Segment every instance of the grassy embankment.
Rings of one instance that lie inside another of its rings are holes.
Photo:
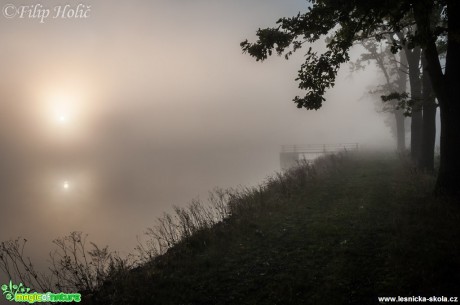
[[[361,155],[337,157],[320,161],[314,169],[305,167],[268,181],[264,188],[257,189],[230,203],[232,216],[210,229],[202,230],[183,240],[150,263],[127,273],[122,273],[104,286],[96,296],[100,303],[131,304],[378,304],[377,296],[434,296],[460,295],[460,205],[450,201],[433,199],[430,193],[434,178],[415,172],[395,155]]]

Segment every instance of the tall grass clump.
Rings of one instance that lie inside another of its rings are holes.
[[[76,291],[88,293],[92,293],[101,287],[105,280],[118,274],[124,270],[128,270],[133,264],[133,260],[131,255],[123,259],[115,252],[108,251],[108,247],[100,247],[93,243],[88,246],[87,241],[88,236],[80,232],[72,232],[68,235],[54,240],[55,249],[49,253],[49,265],[46,271],[38,271],[31,259],[25,252],[25,247],[27,243],[27,239],[21,238],[5,241],[0,243],[0,270],[13,282],[17,284],[21,283],[25,286],[37,292],[72,292]]]

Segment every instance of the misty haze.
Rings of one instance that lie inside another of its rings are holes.
[[[276,26],[279,18],[305,14],[313,4],[302,0],[276,1],[145,1],[41,1],[9,2],[0,0],[3,14],[0,18],[0,97],[0,141],[0,241],[27,238],[25,251],[37,270],[48,272],[49,252],[57,247],[52,241],[77,231],[88,235],[87,250],[91,249],[90,241],[117,253],[122,258],[134,253],[148,230],[168,213],[180,220],[178,209],[187,210],[193,202],[207,202],[209,196],[221,190],[231,190],[224,199],[228,205],[216,224],[241,225],[234,229],[216,229],[217,244],[227,240],[243,247],[234,254],[238,259],[255,258],[247,274],[268,275],[262,280],[248,280],[244,263],[238,263],[238,277],[246,288],[234,294],[225,300],[211,297],[214,288],[209,288],[209,300],[190,296],[191,304],[298,304],[310,298],[314,304],[343,304],[342,296],[353,304],[378,303],[377,297],[425,295],[454,296],[451,288],[459,284],[460,261],[453,257],[448,267],[456,276],[440,272],[435,292],[423,290],[432,283],[425,278],[417,291],[408,277],[393,281],[393,277],[372,281],[373,291],[360,281],[336,274],[354,274],[351,265],[366,272],[381,261],[367,261],[358,254],[343,259],[344,266],[331,259],[331,268],[319,259],[331,237],[337,251],[346,246],[368,257],[392,256],[392,248],[377,245],[370,251],[370,240],[379,240],[380,227],[390,240],[405,230],[402,213],[395,216],[395,227],[371,215],[392,215],[378,205],[397,211],[406,210],[394,202],[419,202],[458,216],[457,195],[438,198],[434,192],[440,159],[441,125],[439,110],[433,113],[432,167],[417,168],[422,155],[414,155],[413,128],[417,100],[404,51],[415,53],[414,49],[405,45],[391,54],[389,49],[397,35],[377,41],[355,39],[331,86],[326,86],[321,109],[293,102],[295,96],[303,97],[311,89],[299,88],[299,72],[311,45],[319,55],[329,49],[324,37],[307,43],[287,60],[283,57],[292,47],[266,58],[259,54],[255,44],[265,44],[258,30]],[[276,270],[290,270],[288,266],[278,265],[263,246],[252,240],[252,234],[271,245],[271,229],[293,236],[318,236],[311,240],[297,242],[310,249],[297,258],[290,257],[290,243],[278,243],[287,253],[284,262],[300,260],[298,270],[311,270],[302,264],[310,259],[319,274],[332,274],[317,282],[302,276],[271,282],[265,279]],[[300,202],[303,195],[311,203],[312,227],[294,226],[290,216],[310,211],[296,206],[281,208],[281,202]],[[214,262],[210,253],[206,282],[196,279],[172,284],[180,288],[194,282],[205,290],[223,279],[213,277],[213,266],[226,266],[224,262]],[[259,195],[275,205],[261,212],[242,212],[241,202]],[[328,302],[310,288],[322,289],[326,284],[343,287]],[[289,184],[305,176],[305,191],[291,191]],[[0,285],[19,280],[0,269]],[[425,50],[421,51],[416,63],[420,80],[426,70],[421,67]],[[398,101],[383,102],[381,97],[399,90]],[[101,294],[111,295],[113,291],[101,281],[96,285]],[[183,242],[165,241],[164,247],[176,246],[178,253],[196,253],[179,250]],[[278,196],[270,192],[278,183],[289,190]],[[459,232],[458,223],[444,242],[453,242]],[[407,290],[390,291],[392,286],[407,280]],[[391,266],[403,266],[407,261],[395,259],[387,262]],[[213,249],[212,238],[196,243]],[[408,238],[400,242],[408,247],[419,242]],[[435,257],[442,261],[445,253],[438,249]],[[213,229],[207,224],[191,233]],[[393,206],[383,201],[389,193],[392,197]],[[82,304],[100,304],[85,298],[85,290]],[[397,79],[401,80],[399,89],[390,89]],[[252,289],[268,294],[250,296]],[[175,252],[161,248],[159,256]],[[276,35],[272,37],[275,47],[281,44]],[[133,270],[143,269],[142,264],[133,263]],[[328,251],[327,255],[338,257],[343,254]],[[356,300],[349,292],[356,285]],[[382,67],[396,69],[386,75]],[[321,196],[316,194],[322,187],[328,190]],[[187,288],[184,297],[198,288]],[[394,120],[400,110],[400,126]],[[445,211],[438,206],[453,203]],[[365,231],[363,223],[377,231]],[[441,54],[442,66],[446,65],[446,57]],[[387,56],[380,65],[378,56]],[[460,252],[455,245],[452,257]],[[329,35],[338,29],[332,26]],[[193,238],[184,233],[181,238]],[[337,198],[330,194],[335,189]]]

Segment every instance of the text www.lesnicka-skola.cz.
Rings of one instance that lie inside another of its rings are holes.
[[[412,296],[406,297],[398,296],[396,297],[378,297],[378,301],[383,304],[390,303],[445,303],[458,303],[460,298],[456,297],[434,296],[428,297],[416,296]]]

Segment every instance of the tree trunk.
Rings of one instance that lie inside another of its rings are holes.
[[[436,131],[436,114],[437,106],[435,102],[435,96],[433,91],[429,74],[426,68],[427,64],[424,54],[422,57],[423,71],[423,120],[422,145],[420,161],[419,167],[429,172],[434,173],[434,155]]]
[[[437,194],[455,196],[460,196],[460,141],[459,137],[460,123],[460,110],[458,105],[441,105],[441,154],[440,167],[435,191]],[[458,101],[460,100],[460,96],[457,92],[456,96],[451,94],[449,97]]]
[[[397,148],[398,152],[401,152],[405,151],[406,147],[405,138],[405,117],[402,110],[395,110],[394,113],[396,122],[397,144]]]
[[[447,2],[448,4],[448,44],[446,60],[445,81],[446,96],[445,100],[440,100],[441,110],[441,163],[436,188],[436,193],[454,196],[460,196],[460,42],[459,38],[460,34],[460,2],[457,0],[451,0]]]
[[[444,195],[456,197],[460,197],[460,81],[460,41],[458,37],[460,37],[460,1],[456,0],[447,0],[448,30],[448,45],[447,49],[445,75],[443,75],[438,53],[436,47],[435,40],[431,34],[431,26],[430,22],[431,12],[431,8],[432,2],[421,2],[414,6],[414,14],[420,34],[427,42],[424,48],[424,53],[426,54],[427,66],[430,76],[432,85],[437,97],[440,106],[441,124],[441,155],[440,166],[435,191],[438,195]]]
[[[397,133],[397,150],[400,152],[404,152],[406,149],[406,117],[402,109],[395,109],[395,117],[397,130],[396,135]],[[397,84],[398,92],[402,93],[407,91],[407,67],[408,65],[406,56],[401,54],[400,58],[400,62],[398,72],[398,79]]]
[[[409,67],[409,79],[411,90],[411,99],[413,102],[411,118],[411,157],[414,162],[418,164],[421,156],[422,140],[422,123],[423,119],[422,114],[421,91],[422,87],[421,84],[419,63],[420,65],[420,56],[421,52],[420,48],[417,47],[412,50],[405,48],[405,52],[407,60]]]

